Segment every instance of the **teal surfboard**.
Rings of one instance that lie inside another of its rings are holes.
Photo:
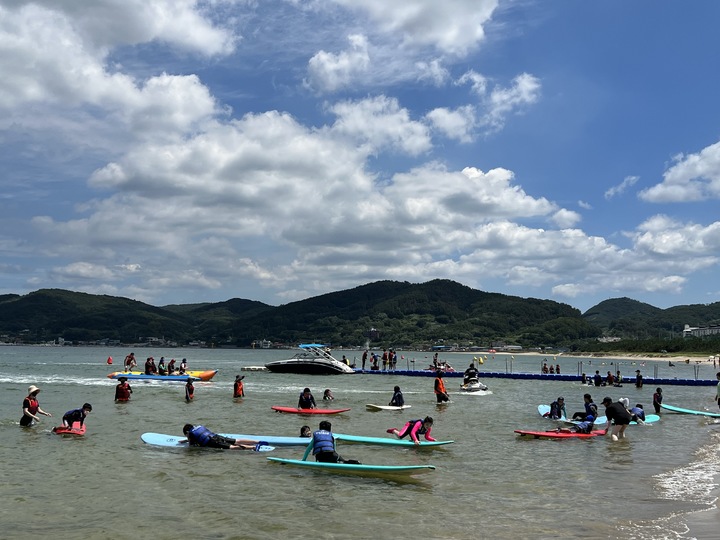
[[[180,442],[187,440],[186,437],[169,435],[157,433],[143,433],[141,436],[141,440],[145,443],[155,446],[177,448],[191,448],[186,442]],[[263,452],[271,451],[275,449],[273,446],[265,445],[257,445],[254,451]]]
[[[648,424],[654,423],[660,420],[660,416],[653,414],[647,414],[643,423]],[[607,422],[607,416],[599,416],[594,422],[596,426],[608,423]],[[629,425],[637,425],[637,422],[633,421]]]
[[[282,464],[311,469],[322,470],[341,473],[359,474],[388,475],[409,475],[429,472],[436,469],[434,465],[415,465],[405,466],[383,465],[350,464],[346,463],[329,463],[291,459],[277,458],[269,458],[267,460]]]
[[[337,441],[376,445],[414,447],[433,447],[445,445],[453,443],[453,440],[439,441],[428,441],[422,440],[419,445],[415,445],[413,441],[411,440],[383,437],[371,437],[333,433],[334,436]]]
[[[704,416],[716,418],[720,418],[720,413],[714,413],[707,411],[703,411],[687,409],[665,404],[661,404],[661,408],[667,409],[667,410],[679,413]]]

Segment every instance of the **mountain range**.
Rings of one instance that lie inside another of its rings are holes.
[[[351,346],[423,347],[440,344],[487,347],[510,343],[527,347],[566,347],[573,343],[597,341],[602,335],[628,339],[670,339],[679,337],[685,324],[700,326],[720,323],[720,304],[678,306],[662,309],[627,298],[606,299],[584,313],[564,303],[479,291],[449,280],[435,280],[420,284],[392,281],[381,281],[278,306],[237,298],[215,303],[171,305],[158,307],[125,298],[90,294],[57,289],[43,289],[24,295],[7,294],[0,296],[0,339],[8,342],[39,343],[62,339],[66,342],[102,342],[137,343],[152,340],[162,343],[173,342],[181,345],[194,342],[225,346],[246,347],[259,340],[288,345],[304,342],[319,342]]]

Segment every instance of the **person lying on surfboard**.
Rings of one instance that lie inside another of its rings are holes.
[[[319,430],[313,432],[311,440],[307,447],[304,455],[301,461],[306,461],[311,450],[317,462],[334,463],[360,464],[360,461],[345,459],[336,453],[335,440],[331,430],[331,423],[325,419],[319,423]]]
[[[301,409],[312,409],[317,408],[317,406],[313,396],[311,393],[310,389],[306,387],[300,395],[299,397],[298,408]]]
[[[585,420],[578,423],[571,427],[564,428],[558,428],[555,430],[559,433],[581,433],[588,434],[592,432],[594,424],[595,417],[592,415],[588,415]]]
[[[391,428],[387,430],[387,432],[395,435],[401,439],[410,434],[411,438],[416,445],[421,444],[417,435],[424,435],[426,440],[432,442],[437,441],[430,435],[434,421],[432,417],[427,416],[423,419],[411,420],[404,425],[402,429]]]
[[[255,450],[261,442],[250,440],[229,438],[214,433],[204,426],[201,425],[195,426],[186,423],[183,427],[183,433],[188,439],[178,442],[183,443],[187,442],[192,446],[227,449],[238,449]]]
[[[68,428],[72,428],[74,422],[79,422],[81,428],[83,426],[86,417],[92,410],[92,405],[88,403],[84,403],[82,408],[75,409],[67,412],[63,415],[62,419],[62,423],[64,427]]]

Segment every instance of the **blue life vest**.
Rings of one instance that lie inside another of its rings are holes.
[[[589,402],[591,403],[586,403],[585,406],[586,415],[591,415],[595,417],[597,417],[597,407],[595,403],[593,402]]]
[[[630,411],[633,415],[637,416],[640,420],[645,421],[645,413],[643,409],[638,407],[633,407]]]
[[[313,433],[313,456],[321,452],[334,452],[335,448],[332,433],[326,430],[318,430]]]
[[[206,446],[210,441],[214,434],[208,429],[204,426],[200,425],[195,427],[188,433],[190,441],[193,445]]]

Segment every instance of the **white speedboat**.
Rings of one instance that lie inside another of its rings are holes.
[[[332,374],[350,374],[355,373],[355,370],[346,364],[334,358],[331,354],[328,348],[320,344],[299,344],[301,350],[291,358],[284,360],[280,360],[267,363],[265,366],[270,372],[321,375]]]
[[[477,378],[470,378],[467,382],[461,385],[460,388],[462,391],[469,392],[485,391],[489,389],[485,384],[481,383]]]

